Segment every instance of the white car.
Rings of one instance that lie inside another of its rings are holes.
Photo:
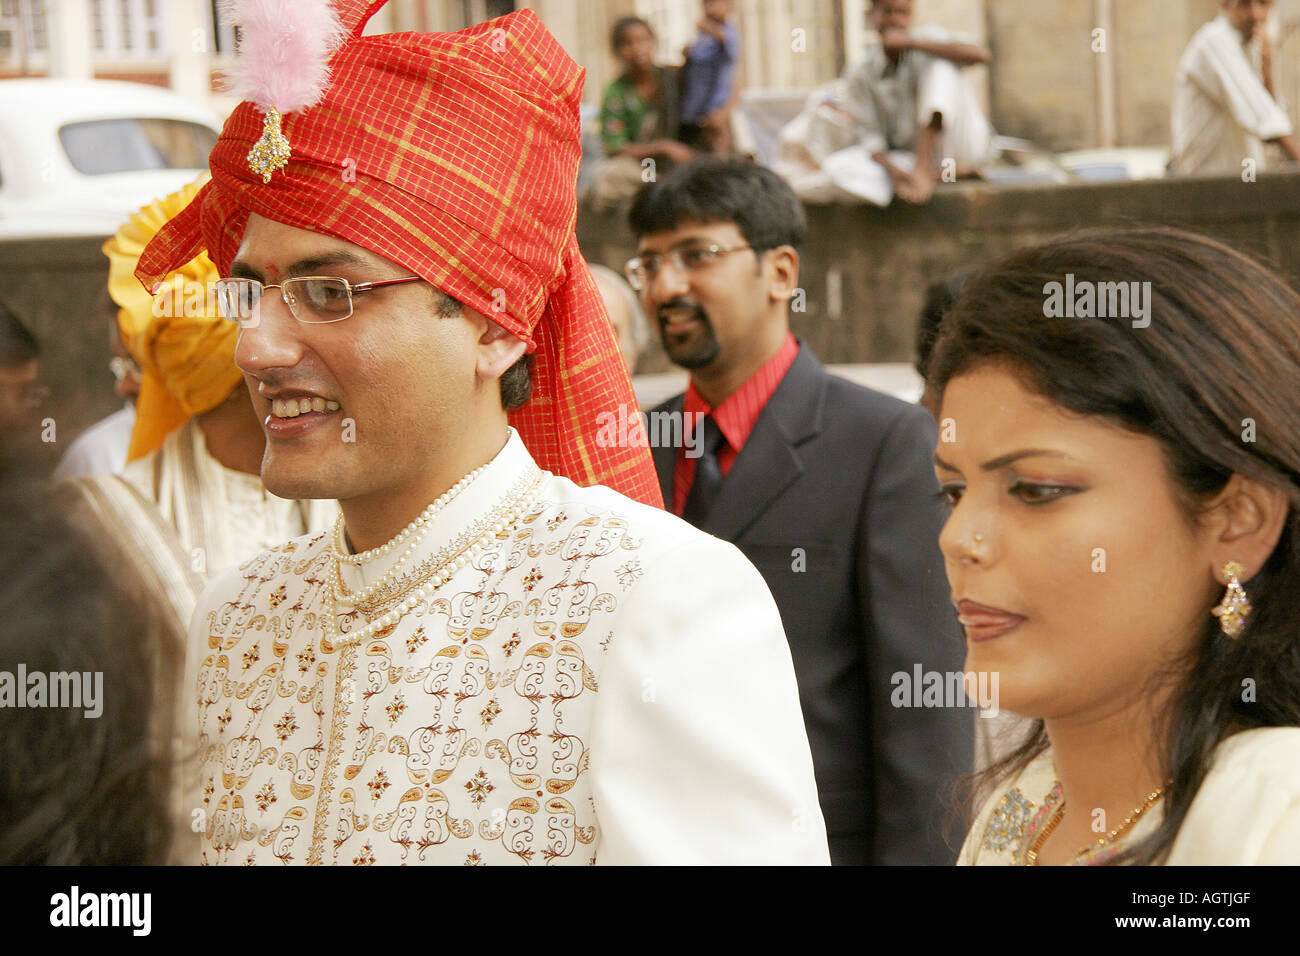
[[[182,187],[207,168],[207,159],[220,131],[220,119],[205,107],[169,91],[149,85],[111,81],[79,81],[44,79],[0,79],[0,240],[113,234],[135,210]]]

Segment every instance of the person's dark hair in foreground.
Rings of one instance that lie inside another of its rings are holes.
[[[83,685],[88,696],[94,692],[94,673],[102,674],[92,717],[84,706],[0,706],[0,865],[89,865],[156,864],[164,862],[170,837],[167,803],[168,772],[157,751],[155,653],[148,636],[154,632],[144,603],[125,592],[108,572],[93,543],[63,518],[19,451],[0,453],[0,514],[4,515],[5,548],[0,549],[0,607],[5,608],[6,624],[0,631],[0,668],[27,702],[39,699],[28,695],[33,673],[92,675]],[[46,688],[46,704],[54,703],[52,686]],[[27,676],[28,686],[16,686],[20,673]]]
[[[966,409],[976,409],[980,389],[1002,372],[1067,429],[1113,426],[1114,441],[1130,443],[1132,454],[1092,466],[1092,478],[1061,489],[1027,484],[983,491],[982,453],[963,456],[958,446],[979,416],[956,417],[956,444],[938,443],[936,462],[954,508],[941,538],[955,595],[990,604],[999,597],[1031,627],[968,644],[967,670],[1001,667],[1002,708],[1038,719],[1027,742],[980,776],[982,786],[1014,776],[1047,747],[1052,723],[1073,717],[1063,699],[1097,702],[1106,690],[1085,686],[1099,674],[1135,697],[1157,702],[1152,720],[1133,733],[1148,736],[1164,782],[1164,816],[1158,827],[1107,862],[1151,864],[1165,860],[1209,771],[1216,746],[1238,732],[1300,723],[1300,296],[1255,260],[1203,237],[1165,228],[1077,233],[1015,254],[973,275],[958,303],[947,313],[929,363],[926,405],[946,417],[964,376]],[[1123,562],[1112,550],[1108,574],[1089,574],[1088,556],[1058,551],[1048,560],[1043,534],[1094,520],[1091,541],[1101,546],[1126,540],[1124,528],[1095,524],[1107,492],[1149,445],[1156,467],[1149,494],[1171,501],[1171,516],[1143,553],[1154,560]],[[1074,289],[1124,282],[1136,296],[1150,289],[1145,317],[1052,317],[1044,302],[1068,278]],[[1248,565],[1240,578],[1253,609],[1241,634],[1229,637],[1211,611],[1224,594],[1223,578],[1211,575],[1208,554]],[[1088,593],[1083,625],[1052,612],[1042,599],[1057,585]],[[1188,598],[1179,604],[1149,588],[1161,576]],[[1145,585],[1146,597],[1110,606],[1106,596]],[[1073,466],[1044,459],[1042,471],[1069,474]],[[1022,445],[1013,421],[1003,430]],[[1107,672],[1099,661],[1109,655],[1116,665]],[[1142,627],[1128,621],[1146,614]]]

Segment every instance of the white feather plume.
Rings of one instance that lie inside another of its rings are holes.
[[[240,27],[239,49],[235,64],[224,78],[225,91],[243,100],[250,100],[264,111],[271,107],[287,114],[313,106],[322,98],[329,82],[329,59],[345,38],[345,30],[330,0],[220,0],[225,21]]]

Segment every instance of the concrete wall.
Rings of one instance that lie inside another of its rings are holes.
[[[1164,146],[1170,141],[1169,120],[1174,80],[1183,49],[1197,29],[1219,11],[1219,0],[1161,0],[1157,3],[1110,0],[1111,21],[1104,54],[1093,51],[1093,35],[1102,5],[1094,0],[995,0],[986,5],[995,63],[991,72],[992,118],[1000,133],[1031,139],[1050,149],[1067,150],[1100,146],[1104,122],[1099,116],[1098,71],[1109,70],[1113,79],[1115,144],[1121,146]],[[1295,7],[1294,0],[1282,0],[1278,7],[1284,16]]]
[[[952,273],[972,269],[1023,246],[1076,228],[1141,223],[1174,224],[1202,232],[1264,256],[1300,288],[1300,173],[1278,173],[1247,185],[1235,179],[1171,180],[1013,188],[963,183],[941,190],[927,208],[809,205],[809,241],[803,253],[801,287],[807,291],[807,312],[792,314],[792,327],[827,363],[911,362],[916,324],[928,283]],[[621,214],[597,215],[581,210],[577,229],[587,258],[618,270],[634,252],[632,237]],[[641,358],[639,372],[660,372],[670,367],[657,345]]]

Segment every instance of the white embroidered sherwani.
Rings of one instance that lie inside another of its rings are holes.
[[[326,639],[321,616],[331,603],[328,574],[340,573],[349,594],[373,585],[398,558],[389,554],[361,567],[331,560],[331,534],[298,538],[253,559],[208,587],[195,614],[190,645],[203,647],[191,687],[198,689],[203,821],[200,856],[205,863],[420,864],[627,864],[828,863],[828,851],[791,659],[775,604],[758,573],[733,546],[603,487],[586,488],[539,470],[513,430],[502,452],[441,512],[406,567],[438,568],[499,520],[493,509],[516,492],[533,490],[535,504],[392,626],[357,642],[347,637],[410,597],[399,578],[365,615],[340,615],[338,643]]]

